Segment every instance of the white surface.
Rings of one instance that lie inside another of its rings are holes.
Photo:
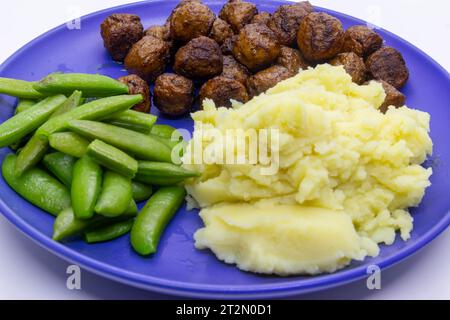
[[[4,218],[0,216],[0,299],[151,299],[168,297],[131,288],[99,277],[86,272],[82,272],[82,289],[78,291],[71,291],[66,288],[66,269],[69,264],[37,246],[8,223]],[[450,10],[450,2],[442,0],[335,0],[331,1],[315,0],[313,4],[332,9],[370,21],[397,34],[420,48],[430,55],[448,70],[450,70],[450,40],[450,20],[447,15]],[[299,297],[309,299],[450,299],[450,229],[430,245],[410,259],[382,273],[382,289],[378,291],[369,291],[363,281],[325,292]],[[39,0],[1,1],[0,37],[3,43],[0,49],[0,61],[3,61],[23,45],[42,33],[72,18],[74,14],[79,16],[101,9],[121,4],[134,2],[125,0]]]

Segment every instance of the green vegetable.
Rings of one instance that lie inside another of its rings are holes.
[[[131,200],[129,205],[127,209],[124,213],[125,216],[130,215],[136,215],[138,212],[138,208],[136,202],[133,200]]]
[[[172,138],[172,134],[177,130],[175,128],[168,125],[164,125],[156,124],[152,126],[150,133],[153,135],[155,135],[163,138],[170,139]]]
[[[134,223],[131,232],[131,242],[132,246],[136,252],[142,255],[149,255],[156,252],[161,235],[167,225],[179,208],[183,202],[186,194],[183,187],[172,186],[159,189],[147,203],[139,214]]]
[[[166,186],[170,185],[177,184],[189,178],[196,177],[200,176],[198,172],[191,171],[170,163],[165,163],[145,161],[139,161],[139,167],[138,172],[135,178],[138,181],[154,185]]]
[[[34,100],[26,99],[19,99],[18,103],[15,110],[15,114],[17,114],[29,109],[38,103]]]
[[[73,169],[73,173],[71,193],[73,208],[76,217],[80,219],[90,219],[94,214],[94,209],[101,190],[102,178],[102,168],[93,160],[89,156],[84,156],[76,162]]]
[[[132,187],[133,197],[134,201],[139,202],[149,199],[153,192],[153,190],[151,186],[135,181],[132,181]]]
[[[164,178],[147,175],[141,175],[137,174],[134,180],[145,184],[157,186],[170,186],[177,185],[185,181],[187,179],[181,178]]]
[[[40,93],[49,95],[54,94],[63,94],[68,95],[72,93],[73,91],[78,90],[82,91],[84,97],[107,97],[124,94],[128,94],[129,92],[128,86],[116,80],[106,76],[90,74],[66,73],[68,74],[60,73],[55,73],[49,75],[33,85],[33,88]]]
[[[2,169],[3,176],[8,185],[26,200],[40,208],[54,215],[58,214],[64,209],[71,206],[71,198],[68,189],[61,183],[46,172],[38,168],[33,168],[24,173],[21,177],[17,177],[14,173],[14,171],[16,156],[12,154],[6,156],[3,162]]]
[[[45,96],[34,89],[34,83],[21,80],[12,79],[6,78],[0,78],[0,94],[4,94],[20,98],[27,99],[38,99],[45,98]]]
[[[135,131],[144,133],[148,134],[150,131],[157,118],[153,115],[132,110],[129,110],[113,116],[107,119],[107,122],[113,125],[121,127]]]
[[[120,237],[130,232],[130,231],[135,220],[131,219],[122,222],[118,222],[110,225],[98,228],[91,231],[85,232],[84,237],[85,241],[90,244],[109,241]]]
[[[0,125],[0,147],[4,147],[19,140],[36,129],[48,119],[52,113],[66,101],[66,97],[60,95],[47,98],[43,100],[33,107],[14,116]]]
[[[75,120],[93,120],[102,119],[118,112],[124,111],[130,108],[134,105],[142,101],[142,95],[121,95],[123,96],[118,96],[100,99],[87,103],[63,115],[61,115],[52,119],[47,122],[37,130],[36,134],[43,139],[47,139],[50,134],[62,131],[67,128],[70,121]]]
[[[147,135],[111,125],[92,121],[71,121],[69,125],[69,129],[75,132],[91,139],[99,139],[124,151],[134,154],[136,157],[147,160],[152,160],[166,162],[171,162],[171,151],[167,146],[155,139]]]
[[[132,199],[132,185],[130,179],[112,171],[106,171],[103,178],[102,191],[95,207],[95,212],[106,217],[116,217],[122,215],[128,208]]]
[[[45,167],[59,179],[63,184],[71,189],[73,168],[77,160],[76,158],[69,155],[59,152],[55,152],[46,155],[43,159],[43,163]]]
[[[84,138],[77,134],[72,132],[61,132],[57,133],[53,133],[48,137],[50,146],[54,149],[77,158],[81,158],[87,151],[90,142]]]
[[[87,150],[87,154],[96,161],[103,166],[109,169],[125,176],[129,178],[133,178],[138,170],[138,162],[127,154],[119,149],[118,149],[99,140],[94,140],[89,146]]]

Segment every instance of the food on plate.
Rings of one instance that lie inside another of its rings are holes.
[[[129,233],[134,223],[134,219],[129,219],[131,220],[127,220],[102,227],[92,231],[86,231],[84,234],[84,239],[87,243],[91,244],[110,241]]]
[[[252,4],[252,3],[239,0],[230,0],[224,5],[219,14],[219,18],[220,18],[227,22],[231,27],[235,33],[238,33],[245,25],[249,24],[252,19],[258,12],[256,5]]]
[[[84,156],[90,143],[90,142],[77,134],[72,132],[61,132],[57,133],[49,134],[48,140],[50,147],[65,154],[78,158]]]
[[[136,181],[132,181],[132,189],[133,197],[134,201],[139,202],[149,199],[153,192],[153,190],[152,186],[147,185]]]
[[[101,35],[103,39],[104,45],[113,59],[119,61],[123,61],[133,44],[140,40],[143,36],[143,27],[139,16],[132,14],[113,14],[105,19],[101,25]]]
[[[185,169],[177,165],[169,163],[163,163],[147,161],[139,161],[138,166],[138,172],[135,180],[148,184],[153,185],[164,186],[168,186],[177,184],[187,179],[199,176],[197,172],[190,170]]]
[[[154,25],[145,30],[144,33],[145,36],[152,36],[156,38],[158,38],[164,41],[170,41],[171,39],[170,26],[165,25],[159,26],[161,25]]]
[[[268,24],[269,28],[276,34],[279,43],[286,46],[292,46],[296,43],[297,35],[301,21],[310,13],[314,11],[314,9],[311,4],[307,1],[301,2],[289,5],[282,5],[275,11],[270,20]]]
[[[265,25],[259,24],[247,24],[240,32],[233,47],[233,54],[237,61],[238,61],[244,65],[253,72],[259,71],[271,65],[278,57],[280,50],[280,46],[275,34]]]
[[[200,104],[206,99],[210,99],[214,101],[217,106],[226,107],[232,107],[231,99],[240,102],[248,102],[248,95],[247,90],[244,84],[236,80],[220,76],[209,80],[201,87],[199,97],[200,95]]]
[[[225,40],[226,39],[233,36],[234,35],[233,30],[232,30],[230,25],[225,21],[219,18],[216,18],[214,22],[210,33],[210,37],[220,45],[222,45]]]
[[[205,36],[201,36],[192,40],[184,46],[179,49],[175,56],[174,70],[175,72],[188,78],[197,80],[208,79],[220,74],[223,68],[223,57],[219,45],[213,40]]]
[[[151,114],[139,112],[134,110],[127,110],[116,114],[114,114],[106,118],[106,122],[113,125],[136,131],[143,133],[149,133],[157,119],[157,117]],[[137,104],[137,106],[141,104]]]
[[[297,44],[304,57],[311,62],[323,62],[336,56],[342,49],[344,38],[344,30],[341,21],[325,13],[319,12],[313,12],[304,17],[301,22],[297,37]]]
[[[406,99],[405,95],[388,83],[384,81],[380,80],[379,82],[381,83],[383,87],[386,94],[386,97],[381,107],[380,106],[380,111],[384,113],[387,112],[389,106],[401,107],[405,105]]]
[[[273,16],[269,13],[264,11],[260,11],[259,13],[254,16],[250,22],[251,23],[258,23],[266,25],[268,25],[269,21],[271,20],[271,16]]]
[[[154,103],[158,110],[163,114],[173,117],[181,116],[187,113],[191,110],[194,99],[194,91],[195,89],[193,81],[180,75],[166,73],[159,76],[156,80],[154,90]]]
[[[379,49],[383,46],[383,40],[381,36],[371,29],[366,26],[360,25],[356,25],[358,26],[353,26],[347,29],[345,33],[343,48],[342,47],[343,52],[353,52],[359,56],[365,58]]]
[[[120,216],[126,211],[133,199],[132,186],[131,179],[113,171],[108,171],[104,172],[103,178],[101,192],[95,206],[95,212],[100,215],[112,218]]]
[[[126,85],[127,85],[129,94],[141,94],[143,98],[143,101],[132,108],[134,110],[145,113],[149,113],[151,109],[151,93],[148,85],[144,79],[134,74],[122,77],[117,80]]]
[[[233,56],[229,55],[227,55],[223,57],[223,70],[221,76],[227,78],[238,81],[245,85],[247,80],[250,75],[250,74],[247,68],[235,60]]]
[[[223,55],[232,55],[234,46],[238,37],[237,35],[234,35],[227,38],[223,41],[223,43],[220,48]]]
[[[408,80],[409,76],[409,72],[404,59],[400,52],[395,49],[391,47],[383,47],[375,52],[367,58],[366,65],[368,70],[371,74],[376,80],[382,80],[388,83],[398,89],[402,88]]]
[[[236,108],[217,108],[212,101],[205,101],[202,111],[194,112],[195,128],[193,137],[183,157],[184,168],[200,172],[202,176],[187,181],[186,186],[191,205],[199,206],[205,226],[195,236],[198,249],[211,249],[219,259],[248,271],[277,275],[316,274],[335,271],[345,266],[352,260],[362,260],[367,256],[377,256],[380,244],[392,245],[399,231],[402,240],[409,240],[414,222],[408,208],[420,205],[433,170],[420,166],[432,152],[433,145],[429,133],[430,114],[405,107],[390,107],[384,115],[379,109],[386,97],[382,84],[373,81],[363,86],[355,84],[342,67],[325,64],[301,72],[297,75],[279,83],[265,93]],[[223,155],[215,151],[227,147],[237,154],[238,148],[249,149],[239,143],[230,146],[228,140],[206,138],[209,130],[231,135],[229,141],[247,137],[252,132],[259,136],[267,129],[275,130],[268,133],[267,159],[258,158],[252,163],[247,152],[243,153],[245,161],[235,165],[223,162]],[[197,164],[191,159],[200,153],[207,161]]]
[[[280,53],[277,59],[276,64],[284,67],[288,69],[293,75],[297,74],[301,70],[306,70],[309,66],[308,62],[305,60],[299,50],[285,46],[281,46]]]
[[[342,65],[348,74],[352,77],[352,81],[360,85],[366,82],[367,76],[367,70],[363,59],[359,56],[353,52],[349,52],[345,53],[340,53],[328,63],[334,66],[338,66]]]
[[[41,99],[46,96],[39,92],[34,89],[34,83],[21,80],[5,78],[0,77],[0,94],[4,94],[13,96],[24,99]]]
[[[295,74],[286,68],[279,65],[275,65],[270,67],[251,76],[247,81],[247,87],[250,98],[256,96],[264,92],[273,87],[278,83],[293,76]]]
[[[74,157],[60,152],[54,152],[48,154],[43,158],[42,163],[47,170],[51,173],[61,182],[68,188],[70,188],[72,183],[72,179],[73,167],[78,159]]]

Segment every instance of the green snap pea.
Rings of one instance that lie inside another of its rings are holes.
[[[91,121],[71,121],[68,129],[91,139],[99,139],[122,150],[133,154],[137,157],[142,159],[166,162],[171,162],[171,151],[167,146],[155,139],[147,135],[126,129],[103,123]]]
[[[102,178],[102,170],[99,164],[87,156],[84,156],[76,162],[73,169],[71,195],[74,213],[78,219],[90,219],[94,214],[95,206],[101,190]]]
[[[136,202],[133,200],[131,200],[129,205],[127,209],[124,213],[125,216],[130,215],[136,215],[138,212],[138,208]]]
[[[53,112],[65,102],[67,98],[62,95],[56,95],[43,100],[33,107],[14,116],[0,125],[0,147],[4,147],[19,140],[32,132],[47,120]]]
[[[105,143],[99,140],[95,140],[87,147],[87,154],[93,159],[103,166],[124,176],[130,178],[134,177],[138,169],[138,162],[127,154],[119,149],[115,147]]]
[[[2,167],[2,173],[5,180],[9,186],[25,199],[36,206],[53,215],[57,215],[64,209],[71,206],[71,200],[70,193],[65,186],[46,172],[38,168],[33,168],[24,173],[21,177],[17,177],[14,173],[14,171],[16,156],[11,154],[4,159]]]
[[[133,197],[134,201],[139,202],[149,199],[153,192],[153,191],[152,187],[143,183],[141,183],[137,181],[132,181],[132,187]]]
[[[15,114],[18,114],[22,112],[31,108],[32,107],[38,103],[34,100],[26,99],[19,99],[18,103],[15,110]]]
[[[150,133],[157,136],[168,139],[170,139],[172,138],[172,134],[177,130],[173,127],[168,125],[164,125],[156,124],[152,126]]]
[[[128,208],[132,199],[132,188],[131,179],[112,171],[106,171],[103,178],[102,190],[96,205],[95,206],[95,213],[108,217],[116,217],[122,215]]]
[[[76,108],[73,110],[48,121],[37,130],[36,134],[43,139],[48,139],[48,136],[53,133],[62,131],[67,128],[70,121],[75,120],[95,120],[102,119],[116,113],[125,111],[143,100],[141,95],[123,95],[112,97],[104,98],[92,101]]]
[[[131,219],[121,222],[119,222],[106,226],[95,229],[94,230],[85,232],[84,237],[85,241],[90,244],[110,241],[120,237],[130,232],[130,231],[135,220]]]
[[[60,132],[51,134],[48,138],[50,146],[54,149],[77,158],[81,158],[82,156],[86,154],[90,142],[86,139],[75,133],[71,132]]]
[[[139,132],[148,134],[150,132],[153,125],[156,121],[157,117],[151,114],[144,113],[131,110],[126,111],[121,113],[113,116],[107,119],[107,122],[113,125]]]
[[[21,80],[6,78],[0,78],[0,94],[4,94],[20,98],[29,99],[38,99],[45,98],[45,95],[39,92],[34,89],[34,83]]]
[[[139,214],[134,223],[131,232],[131,242],[132,246],[136,252],[142,255],[149,255],[156,252],[160,238],[167,225],[179,208],[183,202],[186,194],[184,187],[173,186],[159,189],[146,204]]]
[[[173,164],[167,163],[144,161],[138,161],[139,167],[135,180],[146,183],[155,185],[166,186],[170,185],[177,184],[189,178],[198,177],[199,173],[185,169],[179,166]]]
[[[58,152],[48,154],[44,157],[42,162],[47,169],[49,171],[67,187],[71,189],[73,168],[77,160],[76,158],[69,155]]]
[[[124,94],[128,94],[129,90],[128,86],[116,80],[106,76],[90,74],[70,73],[55,73],[49,75],[33,85],[33,88],[40,93],[49,95],[54,94],[63,94],[67,95],[72,93],[73,91],[78,90],[82,91],[84,97],[107,97]]]

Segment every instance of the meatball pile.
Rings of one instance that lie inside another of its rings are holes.
[[[161,113],[169,117],[179,117],[191,111],[196,101],[201,105],[205,99],[212,99],[218,107],[231,107],[232,100],[244,103],[253,97],[263,93],[281,81],[293,76],[302,70],[324,63],[343,67],[356,83],[362,85],[371,80],[379,81],[386,91],[386,100],[380,110],[384,112],[392,105],[399,107],[405,103],[405,96],[399,91],[408,80],[409,72],[401,53],[393,48],[385,46],[382,37],[367,26],[354,26],[345,30],[338,19],[322,12],[315,12],[313,6],[307,1],[282,5],[273,13],[259,11],[255,4],[240,0],[228,0],[217,15],[200,0],[182,0],[174,9],[164,24],[144,29],[139,17],[131,14],[114,14],[106,18],[101,27],[101,34],[106,48],[114,60],[122,62],[131,75],[119,80],[130,86],[130,91],[143,94],[146,100],[135,109],[144,112],[149,112],[152,100]],[[154,84],[153,98],[149,88],[149,84]],[[168,68],[172,69],[174,73],[167,73]]]

